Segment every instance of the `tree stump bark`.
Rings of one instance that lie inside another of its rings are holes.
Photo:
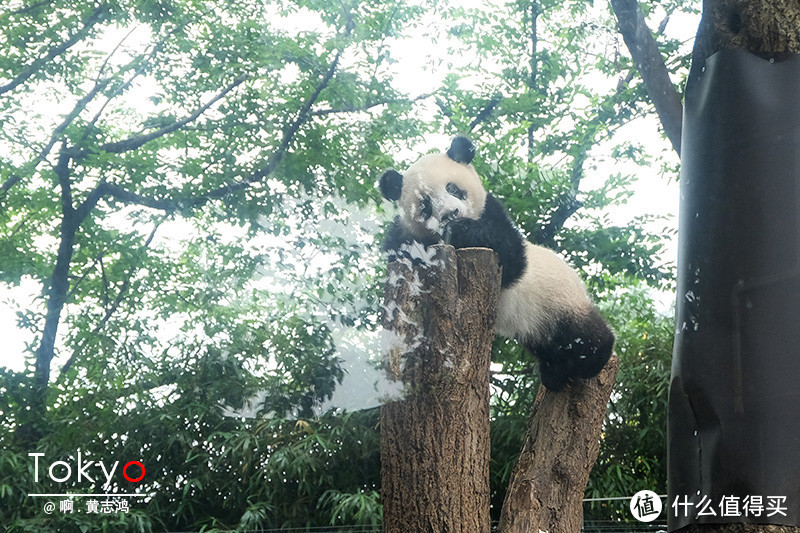
[[[387,373],[403,387],[401,398],[385,403],[381,410],[381,446],[383,521],[385,533],[488,533],[490,529],[489,452],[489,364],[500,286],[500,271],[495,254],[490,249],[472,248],[455,250],[452,246],[440,245],[429,248],[431,255],[422,265],[412,266],[409,261],[396,261],[389,265],[385,292],[383,351]]]
[[[512,474],[501,515],[498,533],[523,533],[543,531],[550,533],[577,533],[581,531],[583,516],[583,497],[590,473],[599,453],[599,437],[607,406],[620,364],[619,358],[614,354],[598,377],[580,382],[560,392],[552,392],[541,386],[538,392],[522,451]]]

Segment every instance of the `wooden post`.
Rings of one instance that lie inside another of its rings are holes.
[[[438,245],[428,249],[431,255],[422,265],[412,266],[410,261],[395,261],[389,265],[384,304],[384,356],[387,373],[404,387],[401,398],[384,404],[381,410],[382,497],[384,533],[488,533],[490,529],[489,450],[489,362],[500,287],[500,272],[495,254],[490,249],[472,248],[455,250],[452,246]]]
[[[590,473],[599,453],[599,438],[607,405],[620,365],[619,359],[614,353],[606,366],[597,377],[577,383],[560,392],[552,392],[542,386],[539,390],[520,457],[513,471],[501,514],[498,533],[522,533],[544,531],[551,533],[579,533],[582,526],[584,492]]]

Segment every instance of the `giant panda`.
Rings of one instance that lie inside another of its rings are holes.
[[[404,174],[389,169],[379,179],[379,189],[385,198],[399,203],[399,214],[388,229],[384,246],[390,260],[406,256],[416,243],[425,246],[445,242],[457,248],[486,247],[495,251],[502,267],[501,291],[495,329],[498,334],[519,340],[539,361],[541,380],[548,390],[558,391],[579,378],[589,378],[598,374],[609,359],[614,345],[614,334],[589,297],[584,284],[577,274],[560,256],[548,249],[528,242],[514,225],[498,200],[486,191],[471,163],[475,154],[475,146],[465,137],[454,137],[447,152],[426,155],[410,166]]]

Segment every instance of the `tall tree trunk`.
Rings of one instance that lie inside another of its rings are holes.
[[[722,50],[743,49],[772,61],[786,59],[788,54],[800,54],[800,4],[793,0],[705,0],[687,89],[682,184],[681,251],[683,266],[679,265],[676,352],[670,396],[670,497],[691,499],[702,491],[715,500],[720,496],[789,496],[787,516],[750,516],[747,521],[773,524],[716,524],[730,519],[698,518],[679,531],[703,533],[798,533],[798,503],[799,486],[796,445],[797,401],[796,384],[799,378],[795,344],[798,309],[796,304],[797,278],[798,258],[785,263],[782,251],[798,250],[796,215],[797,136],[797,106],[790,98],[800,92],[800,83],[790,88],[786,80],[797,80],[797,67],[787,75],[755,61],[729,60],[717,69],[709,57]],[[776,486],[781,494],[760,494]],[[676,519],[673,530],[686,522]]]
[[[54,170],[58,180],[60,189],[62,217],[60,228],[60,239],[56,261],[48,286],[44,292],[47,302],[47,310],[41,339],[35,353],[34,370],[34,386],[29,402],[29,409],[23,411],[16,434],[24,448],[31,449],[45,433],[48,389],[51,363],[55,355],[55,348],[60,318],[66,302],[69,289],[69,275],[79,221],[72,203],[70,157],[62,151]]]
[[[501,280],[496,256],[491,250],[478,248],[454,250],[452,246],[441,245],[430,248],[434,257],[425,264],[414,267],[404,260],[389,264],[384,307],[384,354],[387,370],[403,389],[401,398],[384,404],[381,411],[381,444],[383,517],[385,533],[488,533],[490,528],[489,451],[489,362]]]
[[[614,354],[602,372],[596,377],[574,385],[561,392],[552,392],[543,387],[539,389],[521,454],[512,474],[502,511],[498,533],[522,533],[544,531],[551,533],[577,533],[581,530],[583,514],[583,497],[590,473],[599,453],[599,438],[607,404],[619,369],[620,359]]]

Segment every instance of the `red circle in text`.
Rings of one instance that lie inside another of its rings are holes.
[[[130,482],[139,482],[144,478],[145,474],[145,468],[142,462],[135,461],[130,461],[124,465],[122,472],[125,479]],[[129,477],[126,471],[128,467],[133,464],[138,465],[141,469],[141,475],[137,478],[133,478]]]

